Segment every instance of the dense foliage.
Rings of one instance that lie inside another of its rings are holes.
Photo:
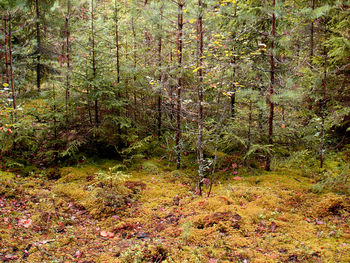
[[[349,104],[349,22],[349,6],[346,1],[263,1],[207,0],[198,2],[194,0],[158,1],[66,0],[0,1],[2,19],[1,34],[1,97],[0,128],[1,158],[5,161],[8,156],[22,164],[32,163],[43,166],[82,160],[85,156],[98,155],[121,158],[129,162],[147,156],[160,155],[170,160],[202,150],[202,167],[215,167],[218,153],[239,154],[247,165],[252,159],[264,162],[288,156],[293,152],[306,151],[314,157],[320,156],[322,166],[329,149],[337,149],[348,143],[350,109]],[[198,96],[199,86],[203,92],[203,98]],[[202,107],[203,115],[198,112]]]

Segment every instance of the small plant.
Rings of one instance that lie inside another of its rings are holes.
[[[117,166],[109,167],[107,171],[101,171],[97,173],[97,175],[100,181],[103,182],[108,182],[110,188],[113,188],[114,184],[119,181],[125,181],[129,176],[129,175],[119,170],[124,166],[119,165],[115,165]]]

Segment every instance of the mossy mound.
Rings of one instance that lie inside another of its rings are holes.
[[[150,160],[142,162],[142,166],[141,164],[142,169],[149,173],[153,173],[155,174],[159,172],[160,171],[159,167],[159,163],[158,165],[155,161],[151,161]]]

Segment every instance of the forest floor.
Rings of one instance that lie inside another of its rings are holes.
[[[272,172],[261,172],[245,175],[240,173],[221,178],[214,186],[210,197],[196,195],[190,178],[184,179],[186,172],[174,171],[153,161],[148,161],[137,169],[128,172],[128,178],[121,172],[117,174],[108,173],[108,163],[103,166],[87,165],[59,169],[59,179],[49,179],[42,174],[34,174],[25,178],[10,172],[0,172],[0,261],[9,262],[197,262],[350,262],[350,204],[348,196],[331,193],[315,194],[310,190],[314,183],[314,179],[302,176],[300,170],[278,169]],[[53,170],[51,178],[56,176]],[[112,179],[119,175],[119,180]]]

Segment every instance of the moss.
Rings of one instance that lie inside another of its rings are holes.
[[[30,212],[33,223],[30,229],[18,228],[10,230],[2,223],[4,215],[0,215],[1,238],[8,240],[10,244],[24,250],[25,246],[21,241],[13,239],[13,236],[27,237],[29,232],[33,237],[27,243],[39,242],[45,240],[56,240],[42,246],[51,256],[33,247],[28,258],[28,262],[82,261],[107,262],[156,262],[158,257],[166,256],[163,262],[208,262],[216,260],[220,262],[290,262],[297,260],[301,262],[348,262],[349,201],[347,197],[334,194],[315,194],[310,191],[313,179],[302,177],[302,172],[296,169],[281,169],[268,173],[260,171],[255,175],[246,175],[244,171],[240,171],[241,180],[228,179],[215,185],[211,197],[207,198],[197,196],[192,190],[189,178],[197,172],[190,169],[172,172],[164,170],[161,162],[157,164],[159,174],[140,169],[130,172],[131,176],[125,181],[116,181],[111,186],[96,174],[103,165],[64,168],[60,170],[62,178],[55,182],[42,177],[22,178],[11,176],[7,179],[24,191],[21,196],[30,199],[24,211]],[[15,210],[5,217],[13,217],[13,224],[27,212]],[[101,230],[112,232],[116,235],[112,238],[100,237]],[[79,259],[72,257],[79,248],[83,253],[83,257]],[[62,246],[66,247],[63,253],[59,250]],[[235,219],[237,213],[241,218]]]
[[[7,198],[14,199],[12,198],[20,197],[23,192],[23,190],[16,182],[16,177],[13,173],[5,172],[0,171],[0,196],[3,196]]]
[[[60,178],[61,176],[60,172],[58,168],[50,168],[46,170],[45,173],[46,177],[50,180],[56,180]]]
[[[66,183],[78,181],[85,181],[90,179],[88,178],[94,177],[94,175],[98,170],[98,168],[93,166],[88,166],[84,167],[73,167],[61,168],[60,171],[60,177],[61,177],[58,181],[58,183]]]
[[[331,215],[340,215],[345,212],[350,212],[350,199],[347,197],[337,195],[332,193],[329,193],[323,196],[322,196],[320,200],[315,204],[314,213],[315,211],[315,216],[319,217],[323,217]]]
[[[16,175],[10,172],[1,171],[0,169],[0,179],[1,181],[12,180],[16,177]]]
[[[153,161],[147,160],[149,161],[146,161],[142,162],[142,169],[149,173],[153,173],[155,174],[159,172],[159,165]]]
[[[38,173],[38,169],[34,166],[28,165],[26,165],[18,169],[18,173],[23,176],[25,177],[35,175],[33,174]]]

